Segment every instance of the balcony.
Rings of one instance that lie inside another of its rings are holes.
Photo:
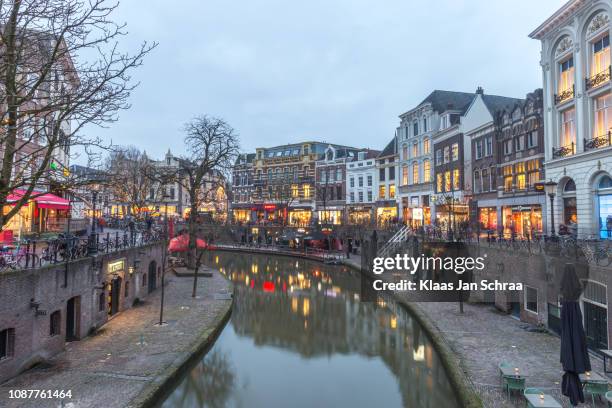
[[[584,151],[591,150],[611,146],[612,144],[612,132],[608,131],[606,134],[590,139],[591,140],[584,139]]]
[[[559,93],[560,94],[555,94],[554,99],[556,105],[557,105],[574,98],[575,94],[575,85],[572,85],[572,87],[565,90]]]
[[[558,148],[553,148],[553,159],[569,156],[575,154],[575,144],[573,141],[572,143]]]
[[[590,77],[585,79],[585,86],[587,90],[597,87],[606,82],[610,81],[612,74],[612,67],[608,65],[608,69],[600,72]]]

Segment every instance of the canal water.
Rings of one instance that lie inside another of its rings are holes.
[[[184,378],[163,404],[163,408],[222,407],[385,407],[450,408],[459,406],[438,355],[416,320],[390,299],[380,298],[375,302],[360,302],[360,274],[348,268],[283,257],[218,252],[209,254],[206,263],[219,270],[235,283],[235,301],[231,318],[212,348]]]

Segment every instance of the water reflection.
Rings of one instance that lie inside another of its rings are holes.
[[[207,261],[231,279],[237,288],[232,318],[213,348],[198,366],[192,370],[165,403],[164,407],[211,407],[234,406],[239,407],[356,406],[457,407],[456,401],[445,372],[431,344],[414,319],[390,299],[380,298],[374,303],[359,302],[360,280],[356,272],[345,268],[328,266],[313,262],[283,258],[218,253],[210,255]]]

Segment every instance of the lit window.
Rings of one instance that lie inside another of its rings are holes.
[[[405,164],[402,168],[402,185],[407,185],[408,183],[408,168]]]
[[[601,73],[609,69],[610,63],[610,59],[609,36],[607,35],[591,44],[593,53],[592,57],[591,76]]]
[[[427,183],[431,181],[431,165],[429,160],[424,160],[423,165],[423,178],[424,183]]]
[[[453,172],[453,189],[455,190],[459,190],[460,188],[460,174],[459,169],[454,169]]]
[[[437,188],[437,192],[442,192],[443,181],[442,174],[438,174],[436,175],[437,181],[436,179]]]
[[[414,162],[412,165],[412,176],[413,184],[417,184],[420,182],[419,177],[419,166],[417,162]]]
[[[379,197],[382,201],[383,200],[386,198],[386,190],[385,185],[381,185],[379,188]]]
[[[402,148],[402,156],[405,161],[408,157],[408,146],[404,144]]]
[[[311,191],[310,186],[309,184],[305,184],[303,187],[304,193],[304,198],[310,198],[311,196]]]
[[[297,185],[292,185],[291,188],[291,196],[294,198],[298,198],[299,196],[299,189]]]
[[[454,143],[452,146],[452,161],[457,161],[459,158],[459,148],[458,143]]]
[[[417,157],[419,155],[418,150],[418,142],[414,142],[412,147],[412,153],[413,157]]]
[[[426,139],[423,140],[423,154],[430,154],[430,140],[426,138]]]
[[[574,83],[574,71],[573,58],[570,58],[564,61],[559,64],[559,73],[558,94],[560,95],[565,92],[572,90]]]
[[[446,171],[444,174],[444,178],[445,178],[444,182],[445,186],[445,191],[451,191],[451,175],[450,171]]]
[[[561,130],[560,147],[567,147],[575,143],[576,139],[575,128],[575,109],[571,109],[567,110],[562,113],[562,121]]]
[[[612,94],[609,94],[602,96],[595,99],[595,113],[593,135],[594,138],[605,135],[609,132],[612,127]]]
[[[450,162],[450,148],[451,147],[447,146],[445,147],[444,148],[444,163],[446,163]]]
[[[389,197],[390,199],[394,199],[395,197],[395,185],[393,184],[392,183],[389,187]]]

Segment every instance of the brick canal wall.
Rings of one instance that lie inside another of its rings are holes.
[[[0,272],[0,334],[4,333],[9,343],[5,351],[8,355],[0,360],[0,383],[36,364],[44,361],[63,350],[66,341],[82,339],[124,310],[130,308],[139,299],[147,298],[148,293],[160,285],[161,271],[162,247],[159,243],[86,258],[66,264],[56,264],[33,270]],[[55,311],[57,327],[52,331],[52,315]]]

